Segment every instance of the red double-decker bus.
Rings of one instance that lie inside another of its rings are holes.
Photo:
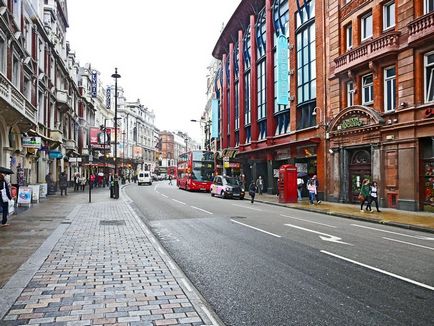
[[[190,191],[210,191],[210,187],[213,179],[214,165],[214,152],[195,150],[180,155],[178,159],[177,170],[177,185],[180,189],[184,189]]]

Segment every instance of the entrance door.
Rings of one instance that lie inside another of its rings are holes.
[[[352,202],[358,202],[357,198],[360,192],[361,186],[364,179],[372,181],[371,166],[371,155],[368,149],[358,150],[352,153],[350,162],[349,171],[350,180],[349,185],[349,200]]]

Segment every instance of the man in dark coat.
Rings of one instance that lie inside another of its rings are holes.
[[[63,196],[63,192],[65,192],[65,196],[67,196],[67,189],[68,183],[67,176],[65,172],[61,172],[59,179],[59,185],[61,193],[61,196]]]

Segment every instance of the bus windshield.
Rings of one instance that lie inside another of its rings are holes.
[[[193,166],[191,176],[193,180],[198,181],[212,181],[213,179],[213,175],[214,169],[213,162],[199,162],[195,161],[194,163],[193,161]]]

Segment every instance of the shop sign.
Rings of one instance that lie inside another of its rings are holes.
[[[111,139],[112,129],[115,129],[113,128],[105,128],[105,130],[96,127],[92,127],[91,129],[90,127],[90,143],[92,148],[99,149],[110,149]]]
[[[72,163],[77,163],[82,162],[82,158],[80,157],[71,157],[70,159],[69,157],[69,162]]]
[[[341,129],[347,129],[352,128],[359,127],[363,125],[363,121],[358,117],[354,117],[347,119],[343,121],[342,121],[341,125]]]
[[[276,150],[275,153],[275,160],[282,160],[289,159],[291,158],[290,149],[285,149],[281,150]]]
[[[27,187],[19,187],[18,198],[17,202],[20,204],[30,205],[31,204],[32,196],[32,192],[31,188]]]
[[[228,168],[239,169],[240,167],[240,163],[230,162],[224,162],[224,165],[223,163],[224,168]]]
[[[37,149],[41,148],[41,137],[23,137],[22,140],[22,147],[25,148],[33,148]]]
[[[63,156],[63,154],[59,151],[49,151],[49,158],[52,159],[61,159]]]
[[[95,70],[93,70],[91,76],[91,94],[92,98],[98,97],[97,96],[97,71]]]
[[[111,107],[111,89],[109,86],[106,91],[106,109],[108,109],[108,111]]]
[[[288,41],[285,35],[280,34],[277,39],[276,49],[277,59],[277,83],[276,87],[277,91],[277,104],[284,105],[288,105],[288,95],[289,89],[288,70],[289,72],[288,63]]]

